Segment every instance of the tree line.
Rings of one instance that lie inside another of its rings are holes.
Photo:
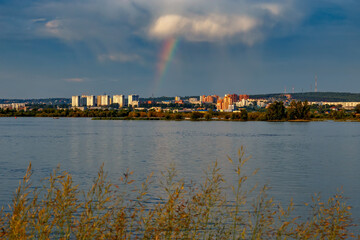
[[[287,108],[282,101],[275,101],[265,109],[261,109],[254,111],[243,109],[236,112],[216,112],[211,109],[207,111],[182,112],[170,111],[169,112],[149,110],[149,111],[144,110],[120,109],[88,109],[83,111],[76,109],[56,109],[52,108],[38,109],[34,109],[30,111],[20,111],[5,109],[0,109],[0,117],[82,117],[86,117],[98,119],[120,119],[129,120],[133,119],[138,120],[198,120],[206,121],[217,120],[242,121],[299,121],[315,119],[356,120],[360,120],[360,104],[354,110],[350,111],[342,109],[340,105],[334,111],[328,106],[309,105],[308,101],[292,101]]]

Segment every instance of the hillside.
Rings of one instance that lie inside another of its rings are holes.
[[[305,93],[296,93],[286,94],[286,95],[290,95],[292,99],[304,101],[306,100],[309,101],[317,101],[338,102],[360,102],[360,93],[355,93],[333,92],[307,92]],[[250,98],[259,99],[266,99],[270,98],[281,99],[286,99],[285,94],[281,94],[277,93],[279,94],[266,94],[254,95],[250,95]]]
[[[0,99],[0,104],[18,103],[35,104],[41,104],[54,105],[65,104],[69,104],[71,103],[71,99],[69,98],[46,98],[42,99]]]

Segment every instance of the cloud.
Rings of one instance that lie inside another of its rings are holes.
[[[45,18],[37,18],[30,20],[35,23],[38,22],[45,22],[48,20]]]
[[[175,36],[184,38],[191,41],[214,41],[223,39],[250,32],[253,29],[261,23],[258,20],[252,17],[246,16],[237,16],[217,15],[199,16],[187,17],[179,15],[166,15],[158,18],[150,29],[150,35],[161,39]]]
[[[187,41],[205,41],[212,42],[228,40],[241,42],[251,45],[257,41],[266,38],[269,29],[273,28],[279,21],[291,24],[293,4],[296,0],[280,1],[275,0],[268,2],[241,0],[237,1],[223,0],[220,5],[218,0],[134,0],[90,0],[85,2],[76,0],[52,1],[45,1],[37,10],[47,19],[53,19],[46,22],[40,31],[44,36],[58,38],[68,42],[83,41],[96,50],[96,56],[100,55],[99,59],[124,62],[130,61],[122,56],[102,56],[101,52],[105,52],[100,48],[105,48],[106,52],[123,52],[132,44],[128,39],[134,36],[147,40],[152,39],[163,39],[170,36],[178,36]]]
[[[182,38],[186,41],[193,41],[222,42],[228,40],[251,45],[260,40],[264,40],[272,34],[271,30],[278,28],[285,34],[293,29],[294,24],[298,23],[300,19],[296,13],[304,10],[296,7],[300,0],[273,0],[269,1],[261,0],[252,1],[244,0],[224,0],[220,2],[216,0],[92,0],[84,1],[80,0],[38,0],[35,4],[21,5],[19,11],[12,13],[6,10],[9,19],[14,19],[13,14],[17,13],[21,15],[16,26],[13,21],[12,26],[4,27],[0,24],[0,38],[3,31],[5,37],[9,36],[9,32],[22,31],[23,36],[17,33],[12,35],[21,37],[40,38],[55,38],[76,47],[78,42],[91,49],[101,62],[106,60],[124,62],[136,61],[135,56],[125,56],[121,54],[103,54],[117,52],[123,53],[130,49],[138,48],[135,53],[142,56],[141,52],[148,51],[154,39],[163,39],[170,36],[177,36]],[[135,38],[141,39],[140,43],[132,41]],[[22,25],[26,29],[21,30]]]
[[[44,25],[49,29],[57,29],[60,25],[60,21],[58,20],[53,20],[48,22]]]
[[[139,55],[135,54],[114,53],[113,53],[111,54],[103,54],[98,56],[98,60],[102,62],[105,61],[109,60],[109,61],[126,62],[137,62],[141,61],[142,58]]]
[[[269,11],[272,15],[279,16],[283,11],[283,6],[282,6],[278,4],[277,4],[265,3],[267,4],[262,4],[258,5],[259,8]]]
[[[77,21],[74,21],[70,19],[55,19],[45,22],[42,28],[38,29],[40,35],[48,37],[55,37],[59,39],[71,42],[74,41],[80,41],[86,39],[92,31],[90,30],[86,33],[87,26],[79,24]]]
[[[51,20],[53,21],[49,21],[45,23],[45,27],[48,32],[55,35],[59,35],[60,33],[60,28],[61,24],[59,20]]]
[[[86,80],[86,78],[69,78],[65,79],[66,82],[70,82],[77,83],[85,82]]]

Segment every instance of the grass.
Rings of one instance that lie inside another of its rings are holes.
[[[292,201],[285,206],[274,202],[267,192],[269,186],[245,188],[248,178],[255,174],[245,172],[244,167],[250,158],[245,156],[243,148],[240,148],[237,161],[228,158],[234,170],[236,182],[232,184],[226,182],[217,162],[205,171],[202,182],[196,183],[192,182],[188,183],[181,179],[174,166],[170,166],[157,182],[150,174],[142,184],[134,184],[133,173],[127,170],[118,183],[109,182],[102,166],[92,185],[87,191],[80,191],[79,186],[74,183],[70,174],[57,168],[49,176],[42,187],[35,189],[31,187],[31,163],[15,194],[8,211],[0,210],[0,239],[170,239],[337,239],[360,238],[351,232],[354,226],[351,216],[351,207],[347,205],[346,200],[341,192],[337,193],[324,202],[319,195],[314,195],[312,203],[307,205],[312,214],[297,217],[293,216],[294,205]],[[149,191],[152,185],[160,186],[163,195],[155,204],[149,201]],[[225,194],[229,186],[233,193],[230,197]]]

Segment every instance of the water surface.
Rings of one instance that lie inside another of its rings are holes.
[[[85,118],[72,119],[30,118],[0,118],[0,205],[8,205],[14,192],[30,161],[33,165],[35,182],[49,175],[50,171],[60,164],[62,169],[72,173],[77,183],[84,187],[90,184],[100,166],[104,163],[111,179],[115,181],[129,168],[135,172],[135,179],[141,180],[153,171],[157,177],[160,170],[175,162],[180,176],[186,179],[199,180],[204,169],[217,159],[225,174],[230,180],[233,172],[227,160],[227,155],[235,159],[237,151],[242,145],[246,147],[246,153],[252,156],[247,169],[260,169],[258,175],[251,180],[253,183],[268,184],[272,187],[270,193],[279,201],[286,202],[293,197],[301,210],[302,202],[310,202],[312,193],[321,192],[324,197],[328,197],[342,187],[352,206],[354,215],[358,221],[360,214],[360,123],[356,122],[244,122],[205,122],[175,121],[95,121]]]

